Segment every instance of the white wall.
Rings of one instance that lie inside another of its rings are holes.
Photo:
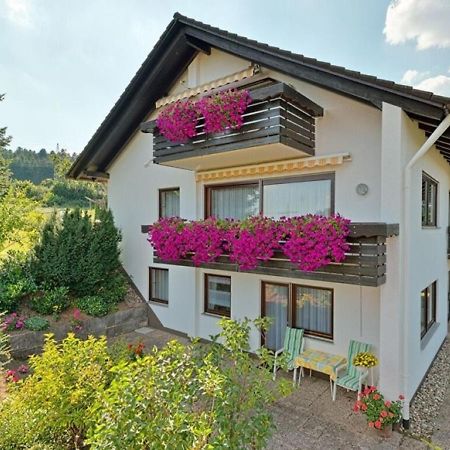
[[[447,277],[446,234],[450,172],[446,163],[434,149],[415,168],[411,193],[416,200],[410,218],[402,218],[402,168],[424,140],[423,133],[397,108],[385,105],[382,113],[377,109],[284,75],[263,69],[267,74],[286,82],[324,108],[325,116],[317,120],[316,139],[316,156],[350,152],[352,161],[329,169],[335,172],[335,210],[354,221],[412,222],[414,231],[410,270],[414,273],[411,289],[411,307],[409,344],[410,348],[410,391],[415,390],[447,331],[446,322]],[[403,293],[400,282],[402,262],[400,258],[402,241],[401,237],[388,239],[388,281],[382,288],[373,288],[285,279],[232,272],[232,317],[259,317],[261,280],[295,282],[306,285],[330,287],[335,290],[334,343],[308,338],[306,345],[337,353],[346,353],[349,339],[353,338],[372,343],[382,356],[381,375],[382,385],[393,394],[401,390]],[[152,135],[136,133],[120,156],[110,167],[109,202],[124,236],[122,257],[125,267],[144,296],[148,299],[148,266],[152,265],[152,251],[140,229],[140,225],[155,222],[158,214],[158,188],[179,186],[181,190],[181,216],[190,219],[203,217],[204,184],[196,184],[192,172],[152,164]],[[218,332],[217,318],[203,314],[203,278],[205,270],[162,265],[169,268],[169,306],[151,304],[164,326],[206,338]],[[173,89],[172,93],[225,76],[249,66],[249,62],[213,50],[211,56],[199,55]],[[439,181],[439,229],[422,231],[420,224],[420,174],[423,169]],[[424,348],[420,338],[420,290],[438,278],[438,320],[441,324],[435,331]],[[355,186],[362,182],[369,186],[368,196],[356,195]],[[252,348],[259,346],[259,337],[253,332]],[[323,168],[300,171],[304,174],[322,172]]]

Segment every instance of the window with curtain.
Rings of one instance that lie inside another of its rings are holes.
[[[180,188],[172,188],[170,189],[163,189],[159,190],[159,214],[160,218],[173,217],[180,217]]]
[[[263,291],[264,308],[265,316],[271,318],[271,324],[265,335],[265,345],[266,347],[275,351],[283,347],[285,331],[288,320],[289,288],[290,285],[264,282],[262,287]]]
[[[226,218],[239,220],[244,219],[250,216],[258,215],[259,211],[259,188],[258,184],[244,184],[237,185],[213,187],[209,187],[207,193],[209,206],[207,215],[222,219]]]
[[[168,292],[168,276],[169,272],[168,269],[153,268],[149,268],[149,286],[150,284],[149,300],[160,303],[168,304],[169,299]]]
[[[231,313],[231,277],[225,276],[220,276],[209,274],[205,274],[205,312],[230,317]]]
[[[303,328],[307,333],[328,338],[333,338],[333,291],[329,289],[314,288],[303,286],[294,286],[295,308],[295,326],[299,328]]]
[[[319,174],[280,180],[261,180],[256,183],[206,187],[206,216],[213,216],[220,219],[229,218],[239,220],[252,216],[258,215],[260,211],[266,216],[275,218],[296,216],[310,214],[331,215],[334,211],[334,174]]]
[[[424,337],[427,332],[436,321],[436,281],[421,291],[421,337]]]
[[[267,182],[263,184],[263,210],[265,215],[277,219],[281,217],[289,217],[310,214],[330,215],[332,212],[332,179],[320,179],[322,180],[297,181],[277,183]]]
[[[425,173],[422,173],[422,226],[437,226],[437,201],[438,183],[433,179]]]

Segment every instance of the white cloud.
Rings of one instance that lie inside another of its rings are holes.
[[[421,50],[436,47],[450,47],[450,0],[392,0],[387,10],[384,32],[387,42],[394,45],[404,43],[408,41],[415,41],[417,49]]]
[[[445,96],[450,97],[450,76],[445,75],[441,74],[433,76],[431,76],[429,71],[420,72],[416,70],[408,69],[404,74],[401,80],[401,83],[413,86],[415,88],[427,91],[433,92],[433,93]]]
[[[419,71],[410,69],[405,72],[401,80],[401,83],[404,84],[410,85],[416,80],[419,75]]]
[[[438,76],[426,78],[421,81],[413,87],[427,91],[430,91],[436,94],[445,96],[450,97],[450,77],[445,75],[436,75]]]
[[[4,6],[1,15],[5,17],[12,22],[17,25],[25,27],[29,27],[31,25],[30,4],[28,0],[4,0]]]

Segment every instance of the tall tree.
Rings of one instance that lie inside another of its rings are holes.
[[[9,168],[9,161],[2,156],[3,150],[7,148],[12,138],[6,134],[7,127],[0,127],[0,198],[5,195],[11,183],[11,172]],[[5,94],[0,94],[0,102],[4,100]]]
[[[10,144],[12,137],[7,135],[6,133],[7,131],[7,127],[1,127],[0,130],[0,149],[6,148]],[[5,94],[0,94],[0,102],[4,100]]]

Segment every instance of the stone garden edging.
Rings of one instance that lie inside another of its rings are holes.
[[[75,334],[85,339],[88,335],[114,337],[148,325],[148,305],[141,303],[126,309],[117,311],[100,318],[91,317],[82,321],[82,329]],[[14,332],[10,334],[10,340],[11,354],[14,359],[25,359],[34,354],[41,353],[45,334],[53,333],[58,341],[62,339],[70,332],[73,332],[72,324],[65,322],[53,325],[50,329],[43,331],[31,331],[27,330],[18,332]]]

